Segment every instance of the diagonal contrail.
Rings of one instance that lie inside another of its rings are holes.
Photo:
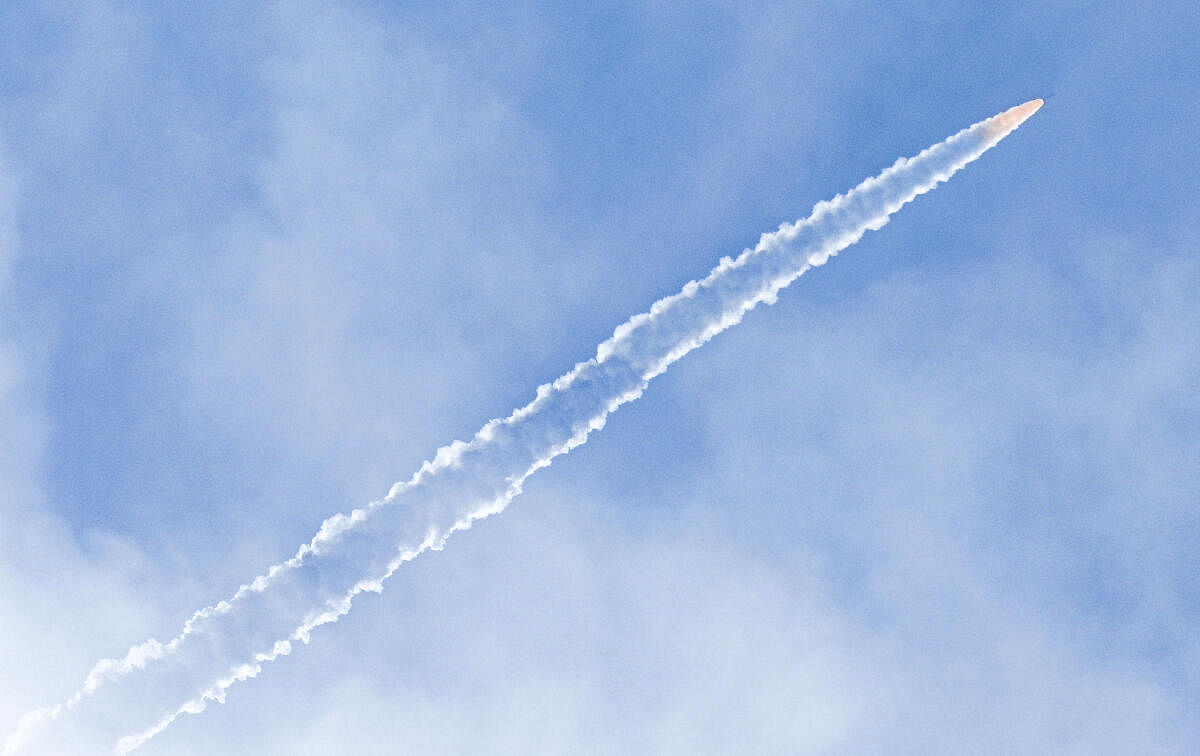
[[[941,183],[1007,136],[1043,104],[1034,100],[972,125],[912,158],[905,158],[847,193],[817,204],[807,218],[769,233],[735,259],[725,257],[703,280],[693,281],[617,328],[590,358],[553,382],[539,387],[535,399],[506,418],[489,421],[469,442],[457,441],[441,449],[406,482],[397,483],[384,499],[326,520],[312,540],[291,557],[239,588],[231,598],[196,612],[169,643],[150,640],[132,648],[123,658],[102,660],[91,670],[81,688],[66,702],[26,714],[4,744],[5,756],[48,740],[78,748],[83,734],[114,746],[117,753],[133,751],[185,713],[201,713],[211,701],[223,702],[231,685],[257,675],[265,663],[292,652],[296,641],[308,643],[312,629],[338,620],[361,592],[381,592],[384,583],[401,565],[430,549],[440,549],[451,534],[505,508],[532,474],[584,442],[592,431],[602,428],[610,412],[640,396],[650,381],[687,353],[733,325],[760,302],[774,303],[780,289],[886,222],[902,206]]]

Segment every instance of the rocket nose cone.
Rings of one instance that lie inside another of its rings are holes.
[[[1035,113],[1044,103],[1043,99],[1038,98],[1026,102],[1020,105],[1013,107],[990,119],[987,125],[989,134],[994,137],[1001,137],[1008,134]]]
[[[1037,110],[1041,108],[1044,103],[1043,99],[1037,98],[1022,104],[1013,109],[1019,117],[1019,121],[1022,122],[1034,114]]]

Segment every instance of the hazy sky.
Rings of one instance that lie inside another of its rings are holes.
[[[1200,17],[1191,3],[864,3],[596,4],[286,3],[248,11],[242,3],[16,2],[0,6],[0,591],[0,737],[29,709],[66,700],[97,660],[176,632],[188,616],[295,551],[329,515],[377,499],[442,445],[531,400],[535,387],[590,356],[618,323],[831,196],[974,121],[1036,96],[1046,107],[996,149],[663,376],[584,446],[533,477],[513,506],[402,569],[379,595],[201,715],[185,718],[141,749],[146,754],[1113,752],[1200,752],[1200,373],[1196,179],[1200,172]]]

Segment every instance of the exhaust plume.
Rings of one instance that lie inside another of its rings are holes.
[[[381,591],[386,580],[404,563],[431,549],[441,549],[450,535],[506,508],[530,475],[586,441],[590,433],[603,427],[610,412],[640,396],[650,381],[677,360],[731,326],[761,302],[774,303],[781,288],[885,223],[902,206],[937,186],[1007,136],[1043,104],[1034,99],[967,128],[912,158],[904,158],[845,194],[817,204],[808,218],[781,226],[735,258],[724,257],[710,273],[620,325],[591,358],[537,390],[534,400],[505,417],[488,422],[467,442],[457,441],[438,450],[409,480],[395,484],[385,497],[346,514],[334,515],[292,556],[240,587],[231,597],[196,612],[175,637],[164,643],[151,639],[130,649],[123,658],[100,660],[68,701],[26,714],[6,741],[3,753],[66,751],[97,740],[121,754],[135,750],[182,715],[202,713],[211,702],[224,702],[229,687],[260,674],[264,665],[309,642],[312,631],[347,614],[358,594]]]

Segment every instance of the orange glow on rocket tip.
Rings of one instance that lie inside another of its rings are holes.
[[[993,136],[1000,135],[1005,135],[1025,121],[1037,111],[1044,103],[1043,99],[1038,98],[1009,109],[990,120],[987,125],[989,134]]]

